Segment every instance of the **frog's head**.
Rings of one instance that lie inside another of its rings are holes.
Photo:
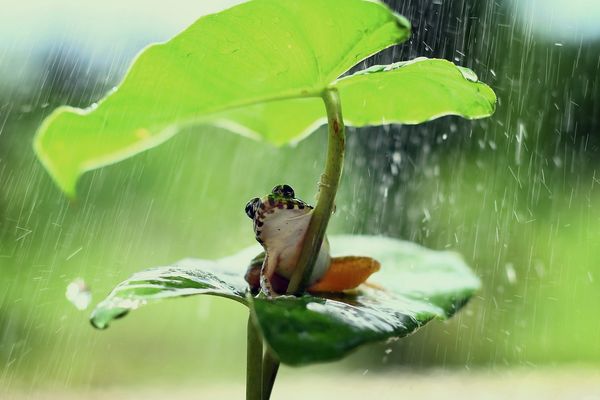
[[[257,213],[261,208],[261,204],[264,202],[269,205],[273,201],[277,202],[277,204],[282,204],[288,200],[299,200],[294,198],[295,194],[293,189],[288,185],[277,185],[272,189],[271,193],[266,196],[262,199],[258,198],[254,198],[246,204],[245,211],[249,218],[254,219]]]
[[[308,218],[301,218],[309,215],[313,208],[300,199],[295,198],[294,190],[287,184],[275,186],[271,192],[262,198],[255,198],[251,200],[246,204],[245,211],[249,218],[253,219],[254,225],[254,229],[257,241],[264,246],[273,239],[282,239],[284,236],[291,240],[297,240],[303,238],[303,232],[306,228]],[[288,241],[286,245],[293,244]],[[300,228],[302,232],[299,232],[297,228]]]

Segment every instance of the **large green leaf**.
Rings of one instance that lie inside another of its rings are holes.
[[[341,358],[360,345],[387,339],[406,336],[434,318],[443,319],[448,318],[467,302],[480,285],[479,280],[456,253],[432,251],[412,243],[381,237],[353,236],[337,236],[330,239],[333,256],[366,255],[381,261],[381,271],[373,275],[370,281],[381,288],[363,287],[353,294],[318,297],[308,295],[301,297],[286,296],[273,299],[252,299],[252,307],[255,318],[269,346],[283,363],[296,365],[335,360]]]
[[[407,335],[434,318],[447,318],[464,305],[481,284],[457,254],[450,252],[433,251],[414,244],[390,238],[361,236],[332,236],[330,240],[333,256],[362,255],[373,257],[381,263],[381,270],[369,279],[373,286],[362,286],[356,293],[318,297],[309,295],[301,297],[283,296],[272,299],[254,298],[248,295],[242,276],[249,262],[261,249],[257,246],[247,249],[235,256],[216,261],[186,260],[171,267],[157,268],[138,273],[118,286],[105,301],[99,304],[92,316],[92,324],[103,329],[109,322],[150,301],[163,298],[203,294],[219,295],[250,304],[254,317],[267,343],[282,362],[294,365],[339,359],[361,344]]]
[[[375,66],[335,81],[329,86],[339,89],[345,124],[359,127],[394,123],[409,124],[416,124],[447,115],[455,115],[470,119],[489,117],[495,110],[496,96],[488,86],[478,81],[476,76],[471,70],[456,66],[449,61],[437,59],[418,58],[408,62],[402,62],[384,66]],[[252,137],[263,138],[278,145],[299,141],[326,122],[322,101],[318,98],[298,98],[259,104],[227,111],[218,115],[214,123],[241,134]]]
[[[83,110],[66,107],[59,108],[44,121],[35,139],[36,152],[57,183],[69,194],[74,194],[77,178],[85,171],[116,162],[159,144],[174,134],[182,125],[203,122],[224,123],[214,115],[239,107],[276,100],[320,95],[324,88],[356,63],[385,48],[403,41],[409,36],[410,27],[407,20],[393,13],[382,3],[365,0],[254,0],[221,12],[201,18],[187,29],[166,43],[150,46],[139,55],[121,85],[96,106]]]

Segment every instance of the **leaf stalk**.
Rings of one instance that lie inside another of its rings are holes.
[[[287,290],[287,294],[299,295],[303,293],[307,286],[324,239],[329,220],[335,209],[335,199],[343,168],[345,148],[345,130],[339,93],[336,88],[326,88],[321,95],[324,102],[328,119],[328,149],[325,170],[320,178],[318,200],[309,223],[296,269],[291,279]]]
[[[267,347],[265,352],[262,367],[263,367],[262,390],[262,400],[269,400],[271,395],[274,383],[278,372],[279,366],[279,361]]]
[[[323,91],[321,96],[324,102],[328,119],[328,149],[325,170],[320,178],[318,200],[309,223],[296,269],[288,285],[287,294],[296,295],[302,294],[307,286],[324,239],[329,220],[335,209],[335,199],[343,168],[345,149],[345,128],[342,114],[340,98],[338,90],[334,88],[328,88]],[[269,400],[279,367],[279,361],[267,348],[263,362],[263,400]]]
[[[262,370],[263,344],[261,336],[256,327],[252,321],[252,315],[250,314],[248,319],[247,332],[247,365],[246,388],[246,400],[262,400]]]

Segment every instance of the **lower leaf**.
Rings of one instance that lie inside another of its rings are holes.
[[[414,244],[383,237],[351,236],[330,237],[331,247],[335,256],[355,255],[359,254],[377,259],[381,264],[381,271],[373,275],[368,284],[353,293],[337,294],[316,297],[308,295],[301,297],[283,296],[272,299],[264,298],[249,298],[256,322],[260,328],[268,345],[282,363],[297,365],[336,360],[363,344],[406,336],[434,318],[443,319],[450,317],[463,306],[480,286],[480,282],[456,253],[433,251]]]
[[[96,307],[91,317],[92,324],[99,329],[106,328],[110,322],[149,302],[166,298],[205,294],[225,297],[250,306],[254,322],[259,328],[268,346],[282,363],[299,365],[340,359],[362,344],[406,336],[434,318],[443,319],[450,317],[463,306],[480,286],[479,281],[457,253],[430,250],[412,243],[384,237],[354,236],[334,236],[329,238],[333,257],[359,255],[374,258],[380,262],[381,270],[372,276],[367,283],[350,293],[334,293],[322,296],[305,295],[301,297],[283,296],[274,298],[252,297],[243,276],[246,268],[254,256],[260,252],[260,246],[253,246],[234,256],[214,261],[187,259],[170,266],[151,269],[137,273],[116,287],[108,297]]]
[[[232,257],[216,261],[193,259],[185,259],[170,266],[154,268],[139,272],[117,286],[104,301],[95,308],[90,319],[93,326],[99,329],[106,329],[112,320],[125,316],[128,312],[148,303],[148,302],[168,298],[204,294],[224,297],[246,304],[245,294],[247,290],[247,284],[243,277],[243,263],[247,258],[245,253],[241,253],[236,257]]]

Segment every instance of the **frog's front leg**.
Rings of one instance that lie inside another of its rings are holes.
[[[250,287],[253,292],[261,289],[267,296],[271,296],[277,294],[273,287],[273,283],[272,282],[275,277],[276,263],[276,257],[270,257],[266,252],[260,254],[253,259],[250,264],[245,275],[245,280],[249,283]]]
[[[264,251],[251,260],[244,277],[249,286],[252,293],[256,295],[261,288],[261,280],[263,263],[266,257]],[[286,291],[289,281],[275,272],[269,280],[272,287],[276,293],[283,293]]]
[[[260,288],[260,279],[262,267],[265,258],[265,254],[266,253],[262,252],[251,260],[244,277],[250,288],[253,293],[257,292]]]
[[[278,257],[266,253],[262,266],[260,276],[260,287],[263,292],[268,296],[272,296],[277,294],[273,288],[272,281],[276,270]]]

